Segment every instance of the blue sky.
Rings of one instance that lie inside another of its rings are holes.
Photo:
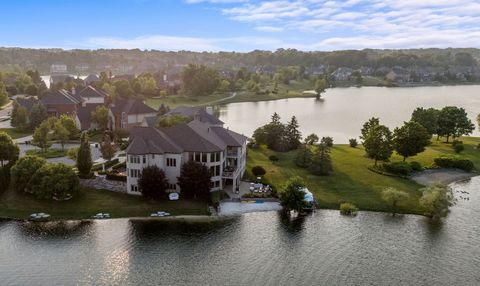
[[[78,48],[92,49],[103,48],[133,48],[166,50],[221,51],[250,51],[255,49],[274,50],[281,48],[294,48],[302,50],[329,50],[374,48],[475,47],[480,48],[480,0],[348,0],[342,1],[320,0],[282,0],[276,1],[242,0],[62,0],[1,0],[2,12],[0,19],[0,46],[41,48],[54,47],[69,49]]]

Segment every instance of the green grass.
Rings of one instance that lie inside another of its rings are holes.
[[[27,150],[26,153],[28,155],[34,155],[39,156],[45,158],[54,158],[63,157],[67,156],[67,153],[68,149],[63,149],[65,150],[53,148],[48,148],[44,153],[43,151],[39,149]]]
[[[96,190],[84,188],[80,191],[79,195],[68,201],[60,202],[54,201],[38,200],[29,194],[23,193],[16,193],[12,190],[8,190],[0,195],[0,217],[7,218],[28,218],[30,214],[37,212],[44,212],[50,214],[53,219],[87,219],[100,212],[110,213],[112,218],[131,217],[148,217],[153,211],[165,211],[169,212],[173,215],[207,215],[207,204],[203,201],[191,201],[187,200],[155,202],[147,200],[140,196],[135,196],[103,190]]]
[[[298,168],[293,162],[296,152],[279,153],[268,150],[264,147],[257,149],[248,149],[247,172],[251,176],[250,170],[253,166],[258,165],[262,166],[267,170],[266,179],[277,187],[281,187],[291,176],[299,176],[303,178],[307,186],[312,192],[321,208],[338,209],[340,203],[345,202],[353,203],[362,210],[381,211],[390,211],[390,206],[381,199],[381,191],[387,187],[394,187],[407,193],[411,196],[406,202],[400,205],[400,212],[407,213],[421,214],[422,210],[418,203],[421,194],[419,190],[422,186],[410,180],[382,175],[370,171],[367,167],[373,164],[373,160],[366,158],[363,147],[352,148],[347,145],[334,145],[331,154],[334,168],[334,172],[329,176],[316,176],[311,174],[305,169]],[[433,140],[433,144],[424,152],[415,157],[407,159],[410,161],[417,161],[426,166],[431,166],[436,156],[447,153],[454,154],[451,145]],[[462,138],[466,148],[462,156],[473,161],[476,167],[480,170],[480,150],[473,148],[480,142],[480,138]],[[280,160],[274,164],[267,158],[272,154],[276,154]],[[402,160],[401,156],[395,155],[390,160],[395,161]]]
[[[22,130],[15,128],[0,128],[0,132],[4,132],[8,134],[12,139],[16,139],[32,135],[32,132],[27,130]]]

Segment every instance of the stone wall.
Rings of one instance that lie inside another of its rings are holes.
[[[101,189],[108,190],[116,192],[126,193],[127,191],[127,183],[125,182],[109,180],[106,179],[105,176],[97,176],[96,178],[92,179],[80,179],[80,183],[82,186],[97,189]]]

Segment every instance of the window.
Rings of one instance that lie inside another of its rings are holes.
[[[189,155],[189,161],[194,161],[194,159],[195,155],[194,157],[195,153],[194,152],[190,152]]]
[[[170,167],[176,167],[176,159],[174,158],[167,158],[167,166]]]
[[[215,157],[216,153],[211,153],[210,156],[210,162],[216,162],[216,161]]]
[[[136,185],[132,185],[130,186],[131,192],[138,192],[138,187]]]
[[[135,155],[130,155],[130,163],[139,164],[140,162],[140,157]]]
[[[202,161],[200,162],[206,163],[207,161],[207,153],[202,153]]]
[[[178,185],[175,184],[168,184],[168,189],[175,190],[176,190],[176,186]]]
[[[130,177],[135,178],[139,177],[140,173],[140,170],[136,169],[129,169],[130,173]]]
[[[146,157],[147,156],[143,155],[143,164],[146,164]]]

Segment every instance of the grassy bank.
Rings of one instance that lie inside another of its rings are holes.
[[[106,212],[111,214],[112,218],[131,217],[148,217],[153,211],[165,211],[169,212],[173,215],[206,215],[207,204],[202,201],[192,201],[182,200],[174,202],[168,201],[157,202],[145,200],[142,196],[133,196],[109,191],[88,189],[81,190],[78,196],[69,201],[62,202],[38,200],[28,194],[18,194],[11,190],[6,191],[0,195],[0,217],[7,218],[28,218],[30,214],[38,212],[44,212],[50,214],[53,219],[87,219],[99,212]]]
[[[4,132],[8,134],[12,139],[16,139],[32,135],[32,132],[30,131],[20,130],[16,128],[0,128],[0,132]]]
[[[68,149],[60,149],[50,148],[45,151],[38,149],[27,150],[26,153],[28,155],[33,155],[45,158],[54,158],[63,157],[67,156],[67,153]]]
[[[293,176],[299,176],[303,178],[317,200],[321,208],[338,209],[340,202],[350,202],[358,206],[361,210],[382,211],[389,211],[390,207],[381,199],[381,191],[386,187],[394,187],[409,193],[410,197],[408,201],[400,205],[401,212],[419,214],[423,213],[417,201],[421,195],[419,190],[422,186],[410,180],[400,178],[381,175],[368,170],[368,166],[373,164],[373,161],[365,157],[365,152],[362,146],[353,149],[347,145],[334,145],[331,153],[334,169],[334,173],[329,176],[321,177],[310,174],[307,170],[299,168],[293,162],[296,152],[278,153],[268,150],[264,147],[257,149],[249,149],[247,164],[248,173],[254,165],[261,165],[267,170],[266,179],[270,182],[279,187],[289,178]],[[453,154],[451,145],[433,140],[433,144],[423,153],[408,159],[408,161],[417,161],[426,166],[431,166],[435,157],[442,154]],[[480,169],[480,151],[474,147],[480,142],[480,138],[462,138],[466,149],[461,156],[473,161],[477,169]],[[280,160],[274,164],[267,158],[274,153]],[[390,160],[395,161],[402,160],[401,156],[395,155]]]

